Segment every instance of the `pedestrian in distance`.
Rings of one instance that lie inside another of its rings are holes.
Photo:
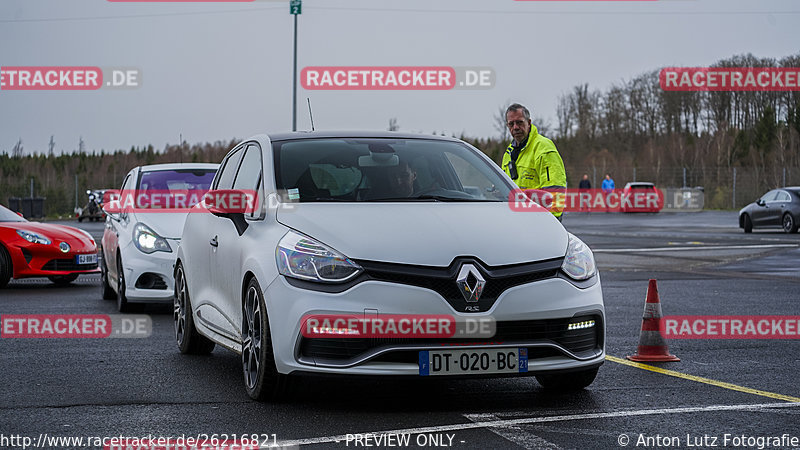
[[[614,180],[611,178],[610,174],[607,173],[601,185],[601,188],[605,195],[606,203],[606,212],[610,211],[609,210],[608,206],[610,195],[614,192],[615,186]]]

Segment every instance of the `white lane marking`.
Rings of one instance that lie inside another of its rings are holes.
[[[545,449],[560,450],[559,446],[523,429],[519,426],[511,426],[490,427],[489,430],[511,442],[527,449]],[[492,413],[486,414],[464,414],[465,417],[474,422],[480,422],[495,421],[499,420],[497,415]]]
[[[714,405],[698,407],[689,407],[633,410],[554,416],[499,420],[458,424],[390,430],[355,432],[350,434],[368,434],[375,435],[432,433],[507,426],[541,423],[547,423],[580,420],[639,416],[707,412],[742,411],[760,411],[778,408],[791,408],[800,407],[800,402],[794,403],[779,403],[746,404],[732,405]],[[281,441],[276,444],[280,447],[319,444],[346,441],[347,435],[330,436]]]
[[[761,245],[742,245],[720,246],[704,246],[682,247],[669,247],[647,248],[610,249],[591,249],[595,253],[628,253],[647,252],[670,251],[711,250],[725,250],[748,249],[788,248],[795,248],[800,247],[800,244],[765,244]]]

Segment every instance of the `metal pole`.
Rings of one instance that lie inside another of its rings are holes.
[[[636,167],[634,167],[633,170],[633,182],[634,182],[638,181],[636,179]]]
[[[684,166],[683,171],[683,188],[685,188],[687,184],[686,181],[686,169]]]
[[[298,14],[294,14],[294,38],[293,75],[293,112],[292,127],[292,131],[297,131],[297,63],[297,19]]]
[[[75,185],[75,210],[77,210],[78,206],[78,178],[77,174],[74,175]]]
[[[597,167],[593,166],[593,171],[592,186],[596,187],[595,188],[595,189],[597,188],[596,177],[596,168]]]
[[[733,169],[733,182],[732,197],[732,201],[733,203],[732,208],[735,209],[736,207],[736,176],[737,172],[735,166]]]
[[[786,187],[786,168],[784,167],[782,171],[782,187]]]
[[[30,180],[30,198],[33,198],[34,196],[34,180],[32,177]]]

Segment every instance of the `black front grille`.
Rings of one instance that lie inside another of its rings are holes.
[[[390,347],[435,346],[439,347],[456,346],[477,343],[492,345],[512,343],[552,343],[557,344],[579,357],[590,356],[598,349],[602,347],[602,336],[603,324],[600,315],[558,319],[496,322],[496,334],[492,338],[470,339],[417,339],[395,338],[301,338],[300,355],[304,357],[341,361],[356,359],[370,352]],[[592,327],[574,330],[567,329],[570,323],[587,321],[594,320],[596,324]],[[563,353],[556,349],[540,349],[538,357],[559,355]],[[386,360],[393,357],[384,355],[380,360]]]
[[[77,264],[74,259],[52,259],[42,266],[41,270],[48,271],[86,271],[95,269],[98,267],[97,263],[91,264]]]
[[[369,279],[411,285],[431,289],[443,297],[457,312],[484,312],[489,310],[502,293],[513,287],[545,279],[556,277],[564,259],[559,258],[537,262],[502,266],[489,266],[475,258],[463,257],[455,259],[448,267],[419,266],[369,261],[356,261],[364,268],[366,277]],[[459,272],[464,264],[471,264],[480,272],[485,281],[483,292],[478,302],[468,303],[460,291],[456,281]],[[468,310],[467,306],[479,308]]]
[[[22,248],[21,250],[24,258],[28,264],[29,263],[30,263],[33,258],[32,253],[31,255],[30,251],[25,248]]]

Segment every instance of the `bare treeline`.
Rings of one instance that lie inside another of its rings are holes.
[[[685,178],[687,185],[705,187],[708,207],[730,208],[735,183],[744,183],[740,189],[745,189],[734,202],[735,206],[754,200],[753,196],[788,182],[800,183],[800,92],[668,92],[660,89],[658,69],[601,90],[582,84],[561,95],[556,108],[557,122],[553,137],[566,164],[570,185],[576,186],[584,172],[599,181],[607,171],[616,179],[618,186],[628,181],[652,181],[662,187],[682,187]],[[780,59],[760,58],[747,54],[719,61],[712,66],[734,68],[800,67],[800,54]],[[472,140],[498,162],[506,143],[491,140]],[[733,168],[738,168],[739,181],[734,182]]]
[[[152,145],[141,147],[133,147],[128,151],[121,150],[111,153],[84,153],[76,151],[70,154],[48,155],[41,153],[26,156],[4,153],[0,154],[0,203],[6,205],[9,197],[30,197],[30,184],[33,179],[34,196],[46,198],[45,205],[45,214],[51,216],[56,215],[71,214],[75,205],[76,187],[79,207],[87,202],[86,189],[119,188],[123,178],[131,168],[141,165],[180,162],[219,162],[239,140],[233,140],[191,145],[166,145],[162,151],[156,151]]]

